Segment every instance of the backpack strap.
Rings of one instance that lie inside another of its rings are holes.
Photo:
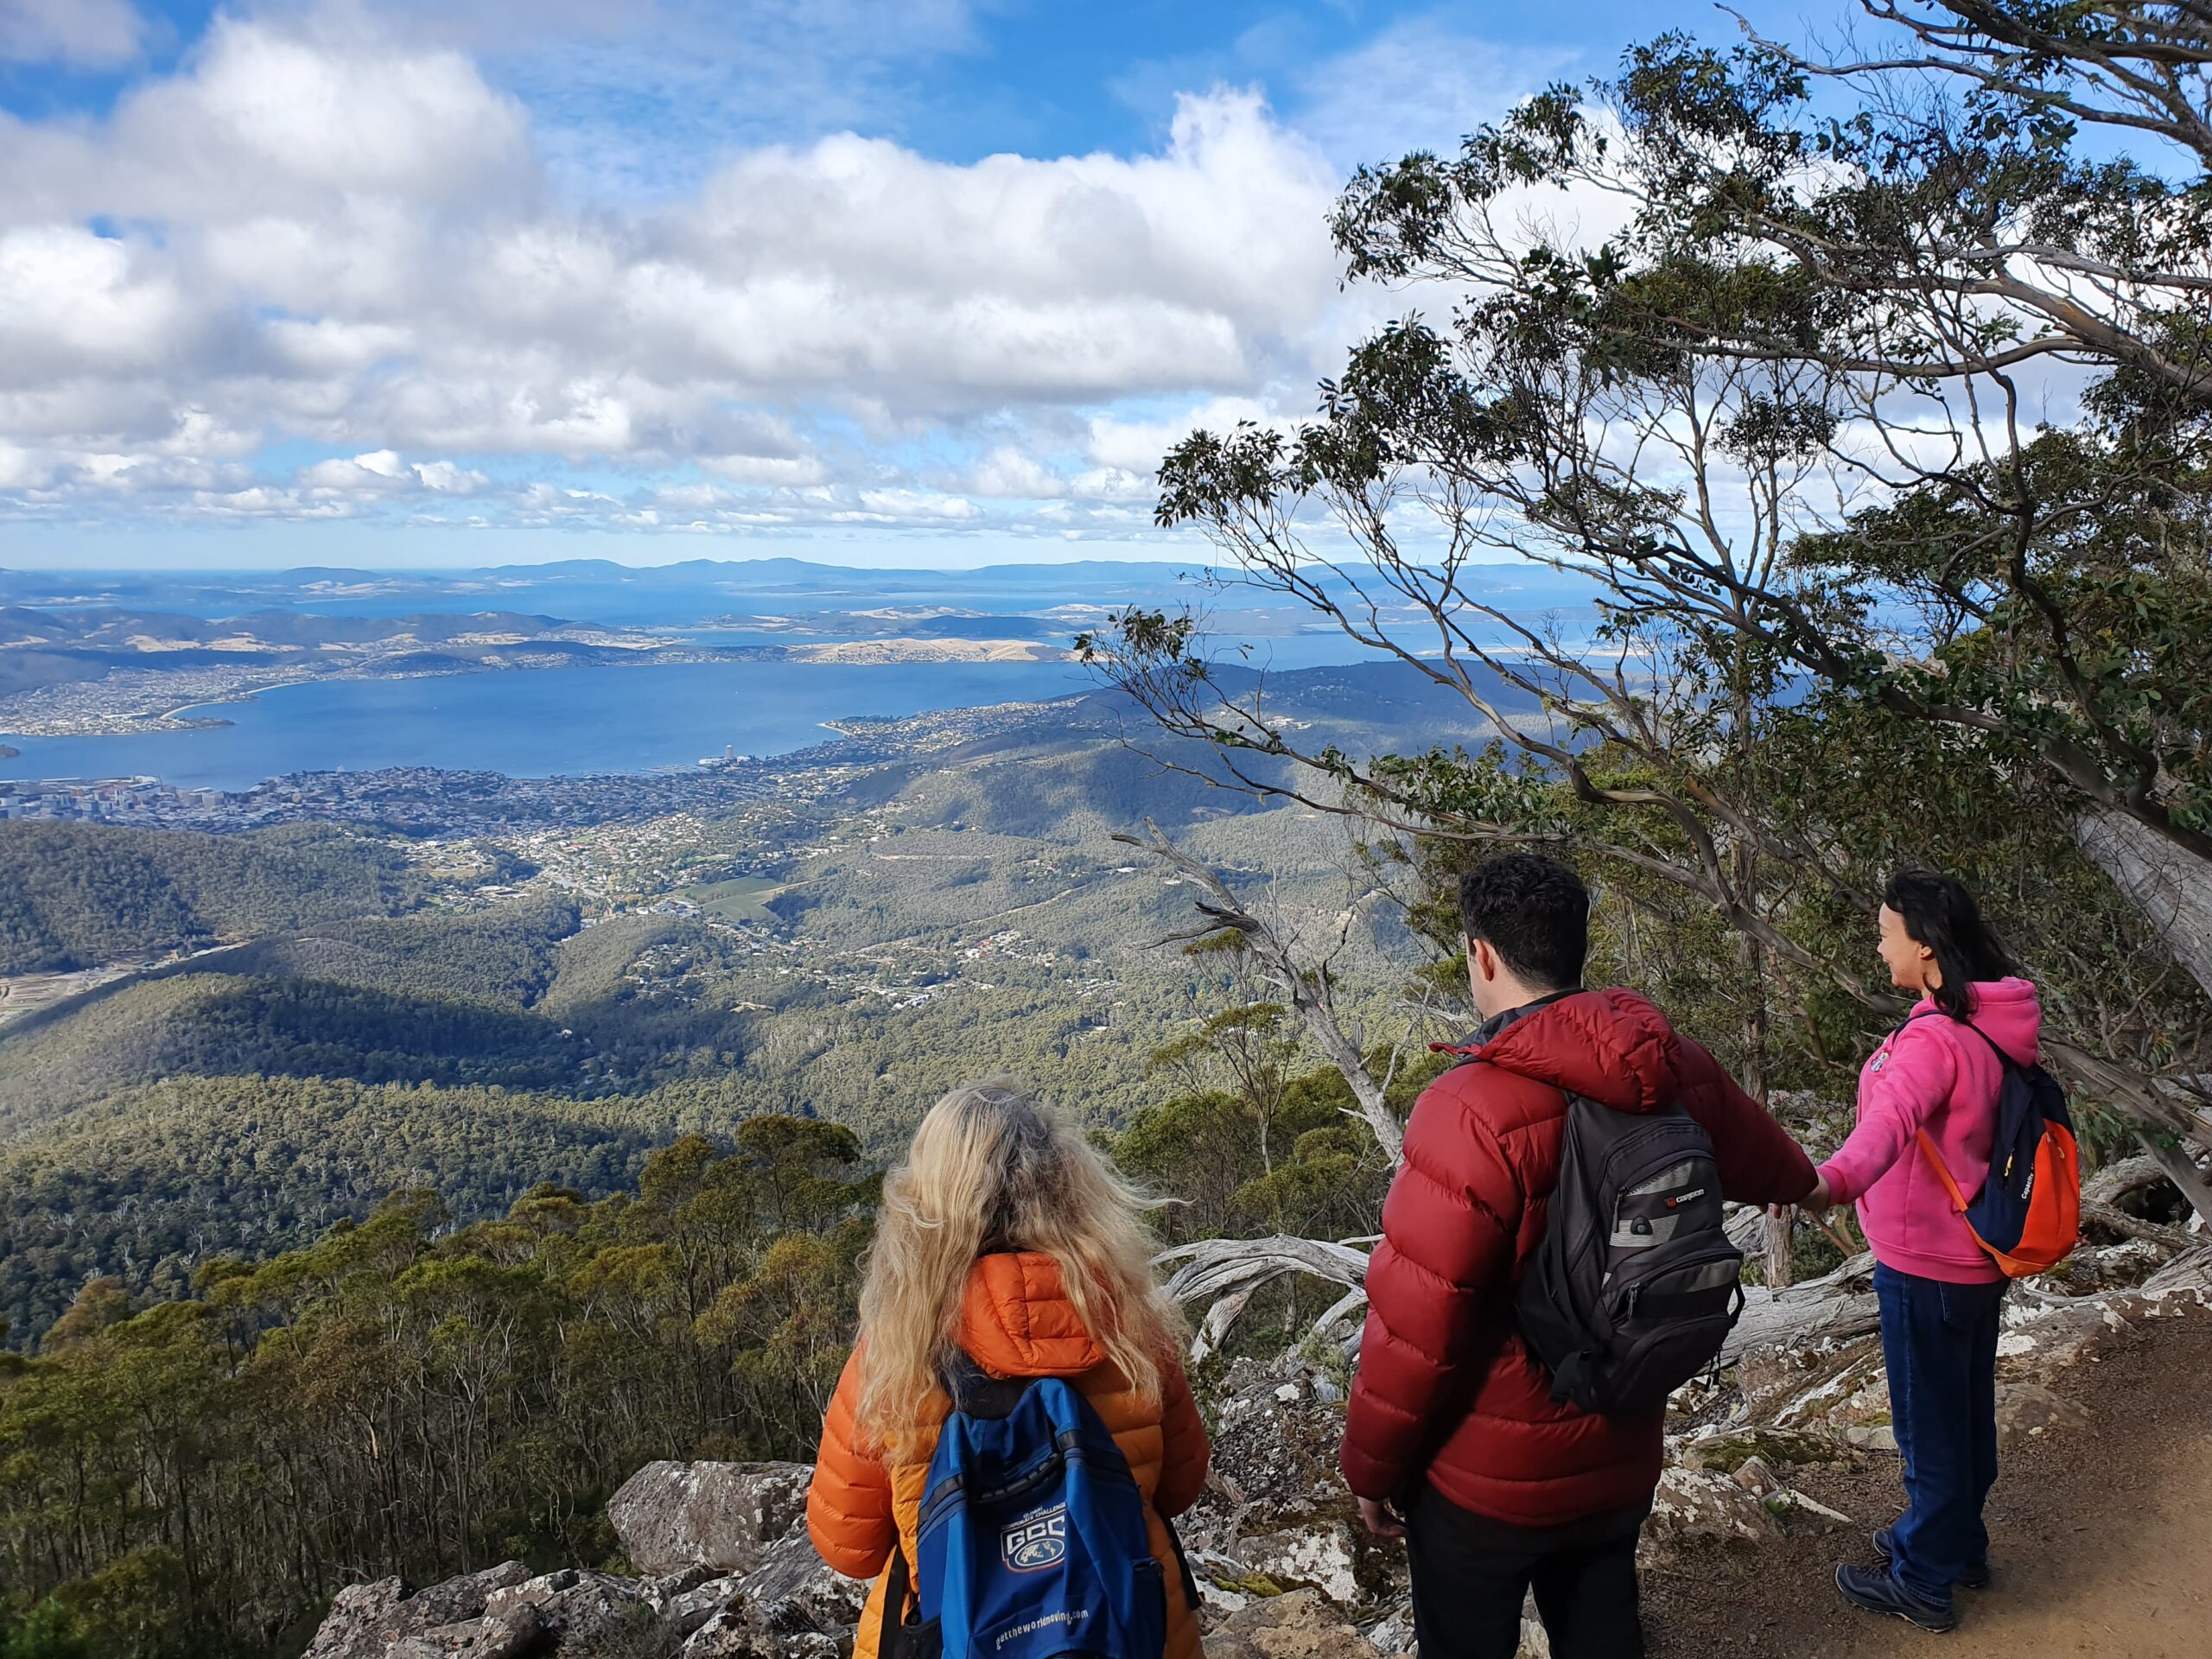
[[[1916,1131],[1916,1141],[1948,1195],[1955,1215],[1965,1216],[1970,1205],[1925,1128]],[[2018,1069],[2018,1062],[1971,1020],[1953,1018],[1952,1023],[1972,1031],[1984,1042],[2000,1062],[2000,1093],[2004,1072]],[[1932,1017],[1942,1012],[1938,1010],[1912,1015],[1907,1020]]]
[[[1928,1133],[1923,1129],[1916,1132],[1917,1142],[1949,1198],[1954,1213],[1963,1217],[1968,1207],[1968,1203]]]
[[[887,1580],[880,1617],[877,1649],[879,1659],[919,1659],[923,1650],[918,1603],[913,1594],[912,1580],[903,1544],[894,1528],[894,1537],[891,1560],[887,1569]]]

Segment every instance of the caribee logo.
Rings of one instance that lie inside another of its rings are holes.
[[[1002,1529],[1001,1555],[1009,1570],[1018,1573],[1037,1572],[1056,1566],[1065,1560],[1067,1552],[1065,1506],[1062,1505],[1029,1514]]]

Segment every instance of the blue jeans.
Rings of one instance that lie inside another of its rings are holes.
[[[1903,1459],[1907,1507],[1891,1533],[1893,1570],[1903,1586],[1928,1602],[1948,1608],[1954,1583],[1968,1570],[1986,1566],[1988,1540],[1981,1513],[1997,1472],[1994,1370],[2000,1310],[2007,1283],[1954,1284],[1910,1274],[1878,1264],[1873,1275],[1891,1393],[1893,1431]]]

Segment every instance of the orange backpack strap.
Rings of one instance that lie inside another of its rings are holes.
[[[1941,1156],[1933,1141],[1924,1129],[1916,1132],[1916,1141],[1950,1198],[1955,1214],[1963,1216],[1968,1208],[1968,1203]]]

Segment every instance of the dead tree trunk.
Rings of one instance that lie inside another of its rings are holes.
[[[2150,921],[2181,966],[2212,995],[2212,865],[2133,819],[2115,813],[2099,811],[2085,815],[2076,824],[2076,839],[2085,852]]]
[[[1325,961],[1313,966],[1300,961],[1295,942],[1272,924],[1252,913],[1217,873],[1173,845],[1154,821],[1146,820],[1150,840],[1117,834],[1115,841],[1145,850],[1171,867],[1203,892],[1195,906],[1202,918],[1199,925],[1162,943],[1236,934],[1258,963],[1262,981],[1280,991],[1330,1064],[1340,1073],[1357,1103],[1354,1115],[1362,1119],[1395,1168],[1402,1155],[1402,1131],[1387,1101],[1384,1084],[1375,1078],[1367,1065],[1357,1028],[1348,1033],[1336,1001],[1336,982]],[[1353,912],[1349,906],[1344,913],[1346,926]]]

